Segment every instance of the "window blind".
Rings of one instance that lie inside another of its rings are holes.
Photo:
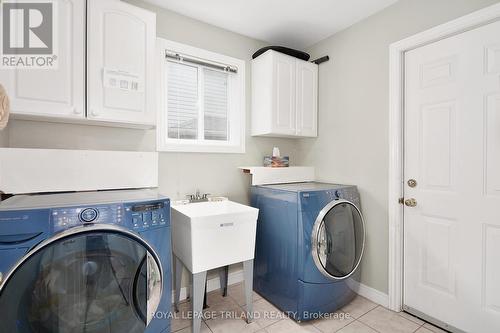
[[[194,66],[179,63],[169,62],[167,68],[168,77],[167,81],[168,87],[167,105],[168,137],[175,139],[198,139],[198,117],[199,111],[198,102],[199,98],[198,93],[198,68]]]
[[[228,74],[223,72],[207,69],[203,69],[204,85],[203,83],[204,91],[204,138],[207,140],[220,140],[224,141],[228,140]]]

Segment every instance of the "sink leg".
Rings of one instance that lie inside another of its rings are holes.
[[[222,296],[225,297],[227,296],[228,277],[229,266],[224,266],[223,268],[219,269],[219,276],[222,293]]]
[[[243,261],[244,275],[244,281],[246,301],[246,309],[247,313],[246,318],[247,323],[251,323],[253,320],[253,264],[254,260]]]
[[[183,269],[183,264],[179,258],[175,257],[175,268],[174,266],[175,272],[175,282],[174,280],[175,285],[175,289],[174,308],[175,312],[179,312],[179,308],[180,296],[182,277]]]
[[[188,276],[189,281],[188,282],[188,286],[186,290],[186,298],[189,302],[191,300],[192,290],[192,274],[188,274],[189,278]]]
[[[193,284],[192,285],[192,313],[193,317],[192,322],[192,333],[200,333],[201,327],[201,321],[203,314],[203,302],[205,290],[205,285],[207,272],[206,271],[198,273],[192,275]]]
[[[204,310],[208,308],[209,308],[209,306],[207,302],[207,282],[205,279],[204,299],[203,300],[203,308]]]

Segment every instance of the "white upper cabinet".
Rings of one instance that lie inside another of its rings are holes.
[[[58,64],[56,69],[24,69],[5,69],[0,71],[0,82],[5,86],[11,101],[11,111],[13,115],[22,118],[32,118],[43,117],[73,119],[83,119],[85,115],[84,83],[85,79],[85,1],[79,0],[59,0],[55,2],[57,6],[57,15],[56,20],[57,24],[56,37],[59,45],[55,50]]]
[[[154,13],[148,11],[117,0],[88,0],[88,7],[87,62],[88,60],[87,77],[87,117],[94,120],[149,125],[155,125],[156,113],[154,74],[156,29],[156,17]]]
[[[296,137],[317,137],[317,102],[318,66],[314,64],[274,51],[268,51],[252,61],[252,135],[257,136]]]
[[[54,53],[57,57],[57,68],[24,69],[10,69],[0,70],[0,82],[5,86],[11,101],[11,110],[13,118],[40,120],[140,128],[150,128],[155,126],[156,118],[156,94],[154,66],[157,61],[156,46],[156,17],[154,13],[118,0],[54,0],[56,17],[54,28],[56,32]]]

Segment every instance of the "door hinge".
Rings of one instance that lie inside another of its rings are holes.
[[[398,203],[400,204],[404,204],[404,198],[402,197],[398,199]]]

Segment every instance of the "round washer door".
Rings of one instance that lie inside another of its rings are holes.
[[[160,261],[154,250],[134,233],[120,227],[109,225],[91,225],[71,229],[43,242],[25,255],[0,285],[0,309],[2,309],[2,328],[5,332],[20,333],[56,333],[75,332],[98,333],[144,332],[160,302],[162,290],[162,270]]]
[[[345,200],[338,200],[331,202],[321,210],[317,218],[313,227],[312,238],[312,256],[315,263],[320,272],[325,276],[335,280],[339,280],[347,278],[355,272],[361,261],[363,255],[365,240],[365,232],[364,221],[360,211],[353,203]]]

